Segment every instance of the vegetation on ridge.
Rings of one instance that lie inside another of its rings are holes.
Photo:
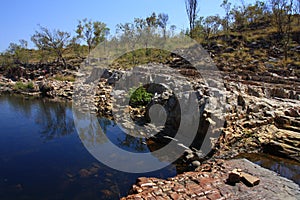
[[[267,64],[279,69],[290,68],[299,69],[300,63],[299,48],[300,38],[300,0],[286,0],[257,1],[253,4],[247,4],[243,0],[241,5],[234,5],[228,0],[224,0],[220,6],[225,10],[224,18],[218,15],[203,17],[199,16],[199,4],[197,0],[186,0],[186,9],[190,25],[188,30],[176,31],[176,26],[169,24],[169,18],[167,14],[163,13],[158,14],[154,13],[145,18],[136,18],[131,22],[118,24],[115,36],[108,38],[109,30],[105,23],[86,19],[80,20],[73,34],[59,30],[51,30],[41,25],[31,38],[37,49],[28,49],[28,42],[20,39],[19,43],[11,43],[6,51],[0,54],[0,73],[17,80],[21,77],[19,72],[39,66],[46,66],[44,71],[52,76],[55,72],[54,68],[58,71],[66,69],[78,69],[80,64],[93,48],[103,41],[106,45],[118,49],[122,45],[127,45],[129,49],[134,49],[137,39],[141,39],[142,34],[161,39],[175,38],[181,35],[188,35],[200,43],[204,48],[208,50],[220,69],[226,70],[229,66],[232,70],[245,68],[244,64],[249,68],[254,67],[249,65],[255,65],[255,69],[264,70]],[[170,52],[149,48],[149,41],[144,36],[144,48],[129,52],[114,61],[113,66],[119,68],[126,68],[149,62],[158,62],[167,63],[173,59]]]

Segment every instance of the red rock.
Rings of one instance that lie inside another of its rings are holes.
[[[213,200],[221,199],[222,197],[219,192],[215,192],[206,196],[208,197],[206,198]]]
[[[173,192],[174,191],[178,193],[186,191],[185,190],[184,186],[180,184],[176,184],[173,188]]]
[[[199,184],[203,187],[210,184],[212,181],[213,183],[213,179],[212,178],[208,178],[202,177],[204,178],[200,178],[199,182],[201,182]]]
[[[174,200],[178,200],[182,198],[182,195],[176,193],[172,193],[171,195],[170,193],[170,197]]]

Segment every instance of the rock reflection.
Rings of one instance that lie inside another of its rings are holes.
[[[276,172],[282,176],[292,180],[299,185],[300,185],[300,163],[296,161],[265,154],[243,154],[238,157],[243,157],[248,159],[253,162],[263,167],[271,170]]]

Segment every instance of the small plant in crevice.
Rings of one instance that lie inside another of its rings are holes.
[[[129,105],[132,107],[137,107],[146,106],[151,100],[153,96],[153,94],[148,92],[144,86],[140,85],[138,88],[134,87],[129,89],[129,99],[130,97]]]

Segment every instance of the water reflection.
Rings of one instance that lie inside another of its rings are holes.
[[[300,163],[296,161],[288,159],[278,157],[266,154],[243,154],[238,157],[243,157],[248,159],[253,162],[263,167],[271,170],[276,172],[282,176],[292,180],[299,185],[300,185]]]
[[[0,195],[0,199],[118,199],[122,196],[125,196],[138,177],[143,176],[167,178],[176,175],[176,168],[172,165],[155,172],[139,174],[124,173],[110,168],[97,161],[85,148],[75,131],[73,116],[70,105],[66,103],[55,103],[47,100],[35,99],[31,99],[27,100],[22,97],[10,96],[0,96]],[[129,137],[126,138],[124,134],[112,121],[105,119],[97,119],[91,126],[102,126],[108,139],[116,145],[130,151],[149,151],[146,145],[143,146],[143,141],[139,141]],[[77,116],[83,121],[88,120],[87,116]],[[91,140],[98,144],[104,140]],[[86,127],[82,126],[82,131],[86,133]]]
[[[63,136],[74,132],[75,128],[74,127],[74,123],[71,115],[71,104],[64,102],[57,103],[46,99],[41,100],[32,98],[33,99],[29,99],[19,96],[1,96],[1,102],[6,102],[12,112],[17,113],[20,117],[23,116],[28,119],[32,119],[41,128],[40,131],[41,136],[46,140],[50,140],[54,138]]]
[[[106,118],[99,118],[98,120],[102,129],[104,133],[109,139],[111,141],[116,145],[125,150],[130,150],[133,152],[148,152],[149,150],[146,144],[145,139],[141,138],[137,138],[125,133],[119,128],[115,122],[110,120]]]

